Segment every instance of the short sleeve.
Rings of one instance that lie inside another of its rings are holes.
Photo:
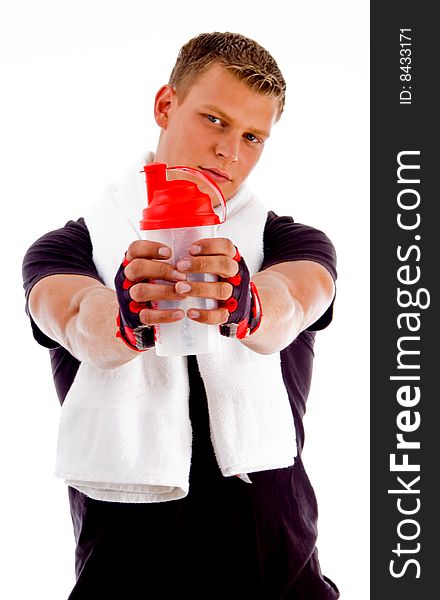
[[[49,348],[56,348],[58,344],[46,336],[38,327],[31,317],[28,305],[29,294],[35,284],[44,277],[57,274],[72,274],[89,276],[101,281],[93,261],[92,243],[84,219],[80,218],[76,221],[68,221],[64,227],[50,232],[37,239],[30,247],[25,254],[22,266],[23,284],[25,292],[26,303],[25,310],[31,320],[31,325],[35,339],[42,345]]]
[[[336,261],[336,252],[332,243],[325,233],[312,227],[298,223],[288,216],[279,216],[270,210],[267,220],[264,233],[264,257],[262,269],[284,262],[300,260],[308,260],[317,262],[328,270],[335,282],[337,278]],[[316,331],[324,328],[331,322],[333,314],[333,301],[331,305],[318,321],[308,327],[308,331]]]

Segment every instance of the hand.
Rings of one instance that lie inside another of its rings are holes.
[[[152,308],[151,301],[166,300],[180,300],[181,296],[174,290],[174,286],[165,284],[157,284],[150,280],[158,279],[174,283],[180,280],[185,280],[186,276],[175,269],[174,265],[163,262],[171,256],[171,249],[164,245],[156,242],[137,240],[130,245],[115,277],[115,287],[119,305],[118,326],[117,336],[134,350],[142,351],[154,346],[154,324],[175,322],[183,318],[185,313],[181,310],[157,310]]]
[[[181,300],[188,297],[197,297],[218,300],[220,304],[231,297],[233,286],[225,280],[210,282],[191,281],[191,274],[208,273],[216,275],[220,278],[229,278],[237,273],[237,264],[233,259],[235,248],[231,241],[225,238],[205,238],[197,241],[189,248],[189,256],[177,262],[176,267],[179,272],[188,276],[188,280],[175,283],[175,289],[179,294]],[[193,320],[203,324],[216,325],[226,322],[229,317],[229,311],[224,307],[220,306],[215,309],[190,308],[187,312],[187,316]]]
[[[219,308],[209,310],[191,309],[187,311],[188,317],[201,323],[220,325],[220,333],[227,337],[235,337],[239,339],[246,337],[255,331],[260,324],[262,313],[257,291],[255,286],[250,280],[249,272],[245,262],[232,242],[226,238],[210,238],[197,241],[190,249],[191,258],[180,260],[176,266],[178,270],[184,273],[209,273],[218,274],[219,282],[194,282],[190,281],[178,282],[174,288],[184,297],[191,296],[215,299],[219,300]]]

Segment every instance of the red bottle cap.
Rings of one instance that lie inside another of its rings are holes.
[[[210,225],[217,225],[223,222],[226,216],[226,203],[223,195],[217,184],[210,177],[198,170],[188,167],[169,167],[164,163],[150,163],[144,167],[148,196],[148,205],[143,211],[143,218],[140,222],[140,230],[164,229]],[[223,216],[222,221],[214,211],[212,197],[218,198],[223,207]],[[196,179],[209,193],[202,191],[197,183],[189,179]]]

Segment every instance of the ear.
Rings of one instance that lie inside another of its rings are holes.
[[[174,89],[170,84],[166,84],[160,88],[156,95],[155,99],[154,110],[154,114],[156,122],[162,129],[166,129],[167,127],[169,116],[169,112],[173,101],[176,97],[176,93]]]

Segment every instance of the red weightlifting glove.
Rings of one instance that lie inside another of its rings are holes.
[[[151,307],[150,303],[138,303],[132,300],[130,293],[130,287],[136,283],[129,280],[125,277],[125,268],[129,263],[128,259],[124,259],[115,276],[115,288],[119,305],[119,313],[117,317],[117,328],[116,337],[120,338],[131,348],[138,351],[144,351],[154,346],[154,326],[145,325],[140,321],[139,314],[141,310],[147,307]]]
[[[227,309],[230,314],[226,323],[219,326],[221,335],[241,339],[247,337],[256,331],[261,323],[262,311],[257,289],[254,283],[250,281],[250,273],[244,260],[240,255],[237,248],[234,258],[238,264],[238,272],[235,276],[228,278],[219,278],[219,281],[225,281],[229,283],[233,286],[233,292],[231,297],[225,301],[219,302],[219,307],[223,307]]]

